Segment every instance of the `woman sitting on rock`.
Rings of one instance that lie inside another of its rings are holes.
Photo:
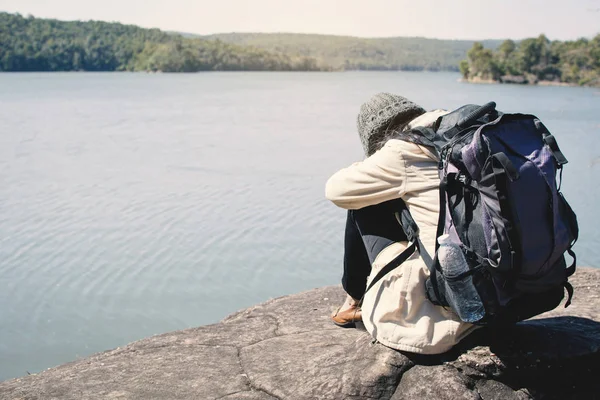
[[[362,320],[368,332],[379,342],[389,347],[404,351],[426,354],[435,354],[447,351],[472,331],[474,326],[463,322],[449,309],[434,305],[426,298],[425,284],[429,271],[419,252],[415,252],[399,267],[395,269],[378,282],[365,294],[366,284],[378,271],[409,246],[406,237],[394,213],[405,203],[418,227],[423,252],[434,255],[439,206],[438,156],[427,147],[393,138],[398,132],[418,126],[430,126],[446,111],[438,110],[427,112],[421,107],[403,97],[381,92],[361,106],[357,124],[359,135],[367,158],[335,173],[326,184],[326,197],[339,207],[349,210],[345,230],[343,287],[348,295],[346,301],[332,316],[333,322],[340,326],[349,327]]]

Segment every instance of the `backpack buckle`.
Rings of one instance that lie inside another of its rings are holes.
[[[395,218],[402,228],[407,238],[411,242],[416,242],[418,239],[419,228],[410,214],[410,212],[405,208],[399,212],[395,212]]]

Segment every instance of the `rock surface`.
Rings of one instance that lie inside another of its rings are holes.
[[[36,374],[0,383],[0,399],[236,399],[259,400],[286,399],[480,399],[484,400],[539,399],[591,399],[600,398],[600,303],[600,269],[580,268],[572,280],[575,291],[573,303],[568,309],[560,308],[502,332],[477,331],[450,352],[439,356],[420,356],[397,352],[376,343],[363,330],[338,328],[330,323],[328,315],[345,297],[340,287],[327,287],[276,299],[232,315],[218,324],[159,335]]]
[[[499,81],[502,83],[523,84],[528,84],[529,82],[525,76],[523,75],[505,75],[500,77]]]

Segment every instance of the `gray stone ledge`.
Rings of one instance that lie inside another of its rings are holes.
[[[242,400],[355,399],[503,399],[600,399],[600,290],[600,269],[580,268],[571,281],[576,290],[572,305],[567,310],[561,307],[502,332],[477,331],[448,353],[437,356],[422,356],[394,351],[374,342],[364,330],[337,328],[329,320],[329,313],[343,301],[344,294],[340,286],[326,287],[271,300],[229,316],[217,324],[159,335],[32,375],[0,383],[0,399],[238,399]]]

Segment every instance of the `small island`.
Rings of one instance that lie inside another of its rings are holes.
[[[541,35],[537,38],[529,38],[516,43],[511,40],[504,41],[495,51],[485,48],[482,43],[476,42],[467,54],[468,59],[460,62],[460,70],[465,80],[470,82],[485,83],[504,83],[589,86],[600,86],[600,34],[595,36],[592,40],[582,39],[575,41],[550,41],[546,36]]]

